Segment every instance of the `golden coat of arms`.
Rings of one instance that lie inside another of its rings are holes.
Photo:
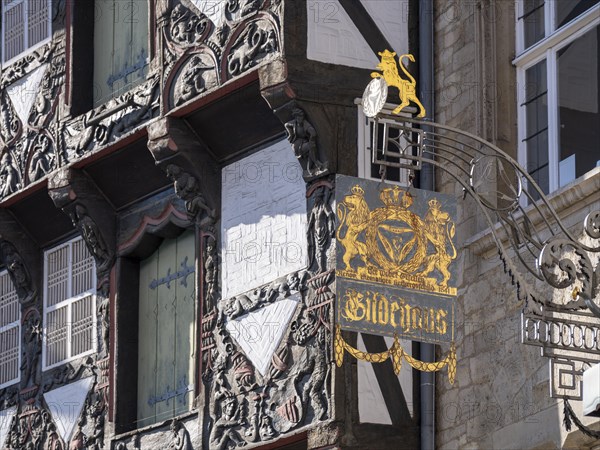
[[[420,371],[438,371],[447,366],[449,379],[452,384],[456,373],[456,352],[454,344],[454,326],[457,279],[455,265],[457,254],[455,243],[456,200],[449,195],[340,175],[336,176],[337,225],[336,232],[336,313],[337,321],[334,345],[336,364],[341,366],[345,351],[359,359],[369,362],[383,362],[388,358],[392,360],[394,371],[399,373],[403,360]],[[400,344],[400,338],[437,343],[450,343],[450,351],[443,359],[432,363],[417,360],[404,351]],[[342,336],[342,330],[389,336],[394,337],[394,344],[386,352],[378,353],[363,352],[347,343]]]
[[[376,205],[373,198],[366,200],[364,187],[356,183],[337,205],[338,226],[336,234],[339,248],[337,276],[350,279],[379,283],[445,295],[456,296],[457,290],[449,267],[457,255],[453,240],[455,233],[455,224],[450,212],[446,211],[437,195],[425,201],[426,207],[422,204],[415,208],[415,189],[404,189],[397,186],[385,187],[379,191]]]

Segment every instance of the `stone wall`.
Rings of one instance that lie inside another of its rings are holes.
[[[450,385],[444,372],[437,376],[436,425],[436,447],[445,449],[466,448],[522,449],[527,448],[582,448],[594,441],[578,433],[567,433],[562,424],[562,402],[550,397],[548,359],[541,356],[539,349],[521,344],[521,312],[524,305],[517,300],[516,290],[503,267],[492,242],[484,252],[479,245],[485,238],[486,223],[472,200],[468,198],[459,202],[461,223],[458,227],[457,241],[464,245],[459,257],[460,271],[456,338],[458,366],[455,385]],[[435,1],[435,121],[473,133],[493,143],[513,157],[517,153],[516,100],[516,75],[513,67],[515,31],[514,2],[474,1],[470,2]],[[599,206],[597,198],[580,199],[562,212],[573,232],[579,238],[584,216]],[[438,172],[436,178],[438,190],[461,195],[456,183]],[[566,199],[578,187],[576,182],[553,197]],[[600,188],[600,172],[594,170],[592,176],[596,191]],[[553,295],[544,283],[538,283],[537,288],[549,295]],[[574,410],[581,416],[580,402],[573,402]]]

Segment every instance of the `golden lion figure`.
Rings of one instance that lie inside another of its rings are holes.
[[[343,201],[338,204],[337,208],[338,216],[340,223],[336,235],[338,240],[344,248],[344,254],[342,259],[345,266],[345,270],[353,270],[351,266],[351,260],[356,256],[360,255],[366,265],[367,246],[363,243],[357,240],[359,234],[367,227],[370,216],[370,210],[364,198],[364,191],[358,184],[352,188],[352,194],[345,197]],[[341,231],[346,226],[346,233]]]
[[[401,70],[408,78],[408,80],[401,78],[398,69],[398,65],[395,59],[396,53],[386,50],[378,53],[381,57],[381,62],[377,65],[377,69],[381,70],[383,74],[376,72],[371,73],[371,78],[379,78],[383,77],[387,84],[398,88],[399,92],[399,97],[402,103],[392,113],[397,114],[412,101],[418,105],[420,111],[417,117],[424,117],[426,113],[425,109],[417,97],[416,92],[416,81],[406,69],[402,62],[403,58],[407,58],[413,63],[415,60],[412,54],[404,54],[399,57],[399,65]]]

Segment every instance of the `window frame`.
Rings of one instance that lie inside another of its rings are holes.
[[[515,4],[516,12],[516,47],[518,56],[513,60],[513,64],[516,68],[517,87],[517,113],[518,143],[517,147],[519,164],[529,172],[527,156],[527,143],[523,140],[527,137],[526,108],[525,104],[527,92],[526,71],[545,59],[546,65],[548,123],[548,192],[552,193],[568,183],[560,184],[559,173],[560,129],[558,114],[559,105],[558,90],[557,54],[560,50],[596,27],[600,25],[600,3],[596,5],[557,29],[554,25],[555,21],[555,2],[546,1],[544,6],[545,37],[525,50],[524,45],[524,22],[518,18],[523,15],[524,0],[516,0]]]
[[[44,39],[32,46],[28,46],[29,34],[29,9],[26,4],[23,10],[25,22],[24,27],[24,49],[19,53],[8,60],[5,60],[4,52],[5,46],[5,22],[6,12],[15,6],[21,3],[27,4],[28,0],[2,0],[1,9],[1,35],[0,60],[3,67],[11,64],[22,58],[26,55],[36,50],[50,42],[52,38],[52,0],[45,0],[48,11],[48,36]]]
[[[16,320],[0,327],[0,335],[5,332],[13,328],[17,328],[17,334],[18,338],[17,343],[17,362],[18,366],[16,378],[0,383],[0,390],[19,383],[21,379],[22,349],[22,335],[21,331],[22,327],[22,314],[21,307],[16,290],[7,269],[4,269],[0,271],[0,277],[6,276],[14,291],[16,298],[18,312],[18,316]],[[5,294],[0,291],[1,296]]]
[[[87,245],[82,236],[77,236],[59,244],[55,245],[43,251],[43,329],[42,352],[42,371],[44,372],[89,355],[97,353],[98,340],[97,331],[97,288],[96,265],[95,258],[90,254],[92,262],[92,287],[85,291],[60,301],[53,305],[48,307],[48,255],[62,248],[69,247],[68,262],[67,290],[70,296],[72,292],[72,283],[73,261],[72,248],[74,243],[81,241],[88,252]],[[91,349],[75,355],[72,354],[72,334],[73,318],[72,305],[76,302],[91,295],[92,299],[92,342]],[[67,332],[66,336],[68,357],[52,364],[47,364],[46,360],[48,345],[48,325],[47,317],[49,313],[65,307],[67,307]]]

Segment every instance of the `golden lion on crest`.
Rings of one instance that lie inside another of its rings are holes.
[[[397,64],[395,59],[396,53],[386,50],[377,53],[381,56],[381,61],[376,67],[384,73],[374,72],[370,73],[372,78],[383,78],[389,86],[397,87],[399,91],[399,96],[401,103],[398,107],[394,109],[393,113],[397,114],[412,101],[417,104],[420,110],[417,117],[424,117],[426,113],[425,109],[417,97],[416,92],[416,81],[406,69],[402,61],[405,57],[413,63],[415,60],[412,54],[404,54],[398,57],[399,63]],[[401,77],[398,70],[398,64],[402,71],[408,78],[408,80]]]

